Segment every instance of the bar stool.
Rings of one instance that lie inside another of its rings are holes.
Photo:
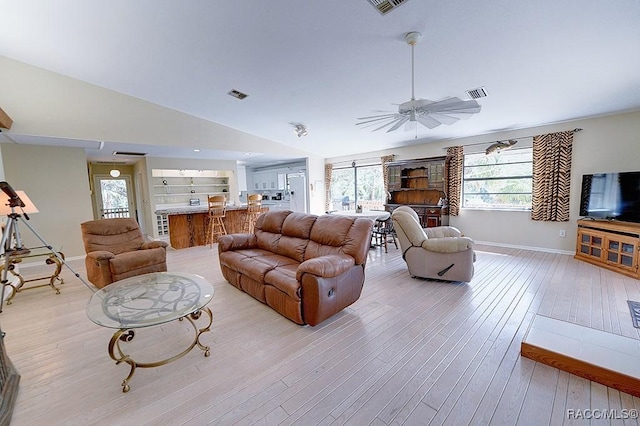
[[[258,217],[261,213],[261,206],[262,196],[259,194],[248,194],[248,200],[247,211],[243,225],[243,233],[253,233],[255,223]]]
[[[226,207],[226,196],[208,196],[208,222],[206,240],[206,245],[207,243],[211,248],[216,241],[218,236],[227,234],[223,219],[225,217]]]
[[[397,250],[398,246],[396,240],[397,236],[390,216],[384,218],[380,218],[376,219],[373,230],[373,234],[376,246],[383,246],[386,254],[388,252],[386,247],[390,236]]]

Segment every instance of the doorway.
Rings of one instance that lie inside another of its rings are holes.
[[[133,194],[131,188],[131,180],[130,176],[122,176],[115,178],[108,175],[95,175],[95,191],[97,211],[99,218],[103,219],[110,218],[126,218],[131,217],[134,210]]]

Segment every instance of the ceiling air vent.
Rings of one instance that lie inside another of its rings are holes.
[[[383,16],[395,8],[407,2],[409,0],[368,0],[368,2],[378,10]]]
[[[467,95],[472,99],[477,99],[482,98],[488,96],[488,94],[485,88],[481,87],[479,88],[468,90],[466,91]]]
[[[248,95],[239,91],[235,89],[231,89],[227,94],[231,96],[241,100],[245,99]]]
[[[119,151],[114,151],[113,154],[115,156],[120,156],[139,157],[146,156],[146,153],[133,152]]]
[[[94,163],[92,164],[103,165],[117,166],[120,165],[127,165],[127,162],[125,161],[96,161],[91,163]]]

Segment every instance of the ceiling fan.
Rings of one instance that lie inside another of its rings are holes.
[[[412,60],[412,91],[410,100],[399,105],[398,112],[357,118],[364,121],[355,124],[367,127],[379,126],[372,130],[376,131],[388,127],[387,133],[399,129],[403,124],[414,122],[419,123],[431,129],[443,124],[451,125],[461,119],[467,119],[473,114],[480,112],[481,106],[474,100],[465,100],[455,97],[447,97],[438,101],[433,101],[426,99],[416,99],[414,93],[414,48],[421,36],[420,32],[408,32],[405,37],[406,42],[411,46]]]

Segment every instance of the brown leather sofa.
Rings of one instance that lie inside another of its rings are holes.
[[[146,241],[135,219],[131,218],[113,218],[88,221],[81,224],[82,237],[86,253],[85,263],[88,280],[99,288],[126,278],[153,272],[162,272],[167,271],[166,256],[167,243],[162,241]]]
[[[219,237],[218,244],[220,267],[228,282],[269,306],[287,318],[299,324],[317,325],[356,301],[360,297],[365,277],[364,270],[370,245],[373,221],[362,218],[328,215],[319,216],[288,211],[273,211],[262,214],[257,220],[252,234],[233,234]]]

